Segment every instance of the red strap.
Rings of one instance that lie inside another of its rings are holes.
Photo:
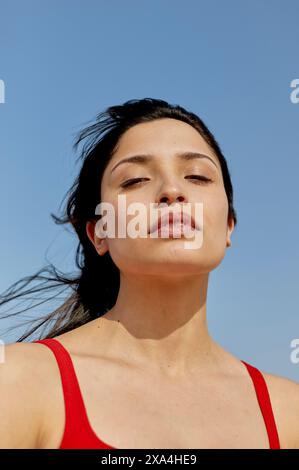
[[[65,427],[62,442],[72,442],[75,444],[74,440],[82,440],[85,431],[89,431],[90,427],[79,384],[70,355],[60,342],[52,338],[46,338],[46,339],[34,341],[32,342],[44,344],[49,347],[53,352],[56,358],[59,367],[63,389],[65,409]]]
[[[55,355],[60,372],[63,390],[65,407],[65,428],[61,444],[61,448],[66,447],[71,447],[76,448],[77,445],[81,446],[84,441],[88,444],[95,441],[95,446],[113,448],[99,439],[94,433],[90,426],[85,407],[81,391],[70,354],[59,341],[52,338],[47,338],[42,340],[32,341],[35,343],[40,343],[49,347]],[[244,361],[240,361],[246,366],[254,385],[257,397],[267,430],[270,445],[270,449],[280,449],[279,439],[268,390],[265,380],[262,374],[258,369]]]
[[[280,449],[280,445],[278,433],[275,421],[272,407],[267,385],[264,377],[260,370],[249,364],[244,361],[241,361],[247,368],[253,382],[260,407],[263,416],[267,431],[270,445],[270,449]]]

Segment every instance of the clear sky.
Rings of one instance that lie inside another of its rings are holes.
[[[206,1],[58,0],[28,1],[0,0],[0,77],[5,85],[5,102],[0,105],[0,205],[1,211],[0,292],[19,279],[35,272],[50,260],[68,273],[74,257],[75,237],[63,227],[55,225],[50,216],[51,212],[57,213],[63,197],[79,171],[71,146],[76,132],[107,107],[132,99],[147,97],[160,98],[183,106],[199,115],[215,135],[227,159],[234,188],[238,225],[232,237],[232,245],[221,265],[210,274],[207,309],[211,335],[230,352],[267,372],[288,377],[299,382],[299,364],[291,361],[291,341],[299,337],[299,276],[298,221],[299,169],[298,140],[299,105],[290,101],[291,81],[299,77],[298,49],[299,39],[299,4],[297,0]],[[14,339],[3,331],[15,322],[1,320],[1,337],[7,343]]]

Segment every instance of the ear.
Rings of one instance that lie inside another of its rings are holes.
[[[108,250],[108,246],[107,239],[98,237],[96,233],[96,226],[97,220],[92,219],[94,220],[91,220],[87,221],[86,226],[86,232],[88,237],[94,246],[99,255],[101,255],[105,254]]]
[[[226,245],[227,247],[231,247],[232,243],[231,242],[231,235],[233,231],[235,226],[234,222],[233,217],[229,217],[228,221],[227,236],[227,241]]]

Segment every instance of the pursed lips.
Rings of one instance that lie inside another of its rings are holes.
[[[169,226],[170,227],[178,223],[183,224],[190,226],[194,229],[200,230],[199,229],[193,217],[183,212],[179,212],[173,213],[174,212],[170,212],[165,214],[161,217],[160,215],[158,219],[154,224],[153,224],[148,233],[152,233],[158,230],[162,227],[165,226]]]

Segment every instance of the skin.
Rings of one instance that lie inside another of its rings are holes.
[[[269,448],[268,437],[251,379],[245,367],[239,359],[220,346],[210,335],[207,324],[207,294],[209,273],[220,264],[230,246],[234,225],[228,214],[228,204],[219,163],[217,157],[196,130],[186,123],[172,119],[163,119],[136,125],[123,135],[113,156],[104,173],[100,190],[102,201],[111,202],[117,211],[117,194],[126,194],[128,202],[141,202],[148,208],[151,202],[180,203],[202,201],[204,205],[204,233],[202,246],[196,250],[184,250],[184,239],[116,238],[98,238],[93,221],[86,224],[86,232],[98,255],[103,257],[108,251],[120,271],[120,290],[115,306],[101,317],[69,332],[56,337],[70,353],[78,379],[91,426],[98,437],[112,446],[118,448]],[[18,355],[20,371],[22,375],[22,357],[31,357],[32,376],[31,395],[41,397],[30,412],[32,427],[30,446],[37,448],[58,448],[62,437],[65,422],[64,401],[58,367],[52,352],[41,344],[18,344],[7,346],[10,356]],[[287,379],[263,372],[267,383],[282,448],[299,448],[299,385]],[[155,156],[149,165],[123,164],[111,173],[112,168],[126,156],[148,153]],[[214,163],[204,159],[180,163],[174,156],[177,152],[194,151],[208,155]],[[119,187],[123,181],[136,177],[149,178],[139,184],[123,190]],[[200,184],[185,177],[192,174],[206,175],[213,182]],[[13,396],[12,392],[6,388],[7,395]],[[21,446],[24,434],[20,431]],[[21,401],[15,399],[15,407]]]
[[[215,364],[218,349],[209,334],[206,319],[206,302],[209,272],[219,265],[225,255],[226,249],[231,243],[231,236],[234,226],[233,221],[228,219],[228,204],[223,182],[220,164],[210,148],[196,130],[186,123],[172,119],[163,119],[152,122],[136,125],[125,133],[119,143],[118,148],[103,175],[101,190],[101,200],[113,203],[117,215],[117,195],[126,194],[128,204],[138,201],[148,207],[151,202],[172,204],[176,202],[193,204],[202,200],[204,207],[204,234],[202,248],[194,250],[186,250],[183,246],[185,239],[122,238],[97,238],[94,223],[87,223],[87,234],[101,257],[109,250],[111,257],[120,270],[120,289],[116,304],[106,317],[116,322],[114,340],[128,361],[137,361],[155,373],[166,374],[181,380],[198,370],[205,371]],[[140,164],[124,163],[111,173],[111,169],[126,156],[145,153],[156,156],[146,168]],[[206,159],[184,162],[175,159],[174,154],[185,151],[201,152],[211,157],[215,164]],[[123,191],[120,186],[123,181],[139,177],[150,179]],[[183,177],[191,174],[200,174],[213,180],[209,183],[200,183]],[[130,221],[134,216],[127,216]]]
[[[94,222],[87,222],[86,232],[98,255],[103,257],[108,251],[120,271],[120,288],[115,306],[102,317],[58,338],[73,354],[76,370],[81,379],[84,399],[93,429],[101,439],[118,448],[218,447],[229,448],[248,447],[269,448],[268,438],[251,379],[240,360],[222,348],[210,335],[207,323],[207,294],[209,273],[221,263],[231,242],[234,224],[228,213],[228,204],[220,165],[216,155],[196,130],[186,123],[172,119],[162,119],[136,125],[121,137],[116,150],[103,175],[100,191],[101,200],[112,204],[118,217],[117,198],[119,194],[126,194],[128,204],[138,202],[149,208],[150,203],[182,204],[202,201],[204,208],[203,243],[199,250],[184,250],[184,239],[120,238],[98,237]],[[280,433],[281,445],[287,447],[293,437],[289,430],[291,421],[286,422],[285,410],[281,409],[277,382],[273,376],[267,376]],[[125,157],[146,153],[154,156],[148,165],[125,163],[112,170]],[[186,151],[199,152],[212,158],[186,162],[177,160],[175,154]],[[131,178],[147,178],[138,184],[122,189],[121,184]],[[185,177],[194,174],[207,176],[212,182],[202,183]],[[58,446],[61,435],[57,433],[52,445]],[[98,402],[105,403],[105,412]],[[82,359],[87,355],[94,360]],[[141,431],[134,434],[132,428]]]

